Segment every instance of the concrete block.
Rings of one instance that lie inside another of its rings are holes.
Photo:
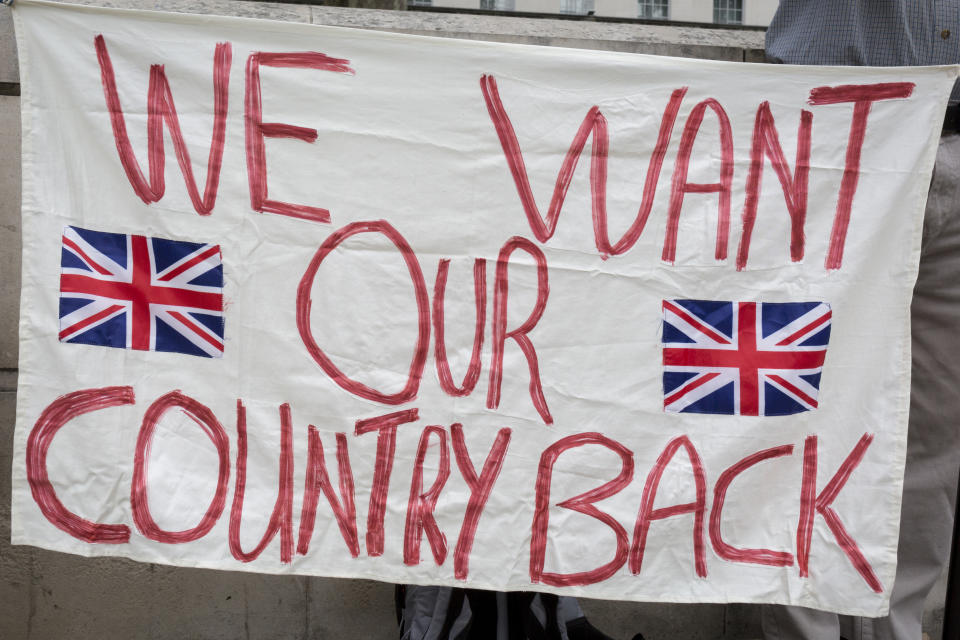
[[[7,6],[0,6],[0,83],[15,83],[19,82],[17,55],[11,8]]]
[[[234,640],[238,638],[362,638],[372,640],[391,640],[398,635],[393,609],[392,586],[364,581],[239,573],[144,564],[118,558],[89,559],[27,547],[3,548],[3,573],[0,635],[6,638],[47,638],[76,637]]]
[[[765,51],[762,46],[759,48],[745,48],[743,62],[759,63],[766,63],[766,56]]]
[[[13,96],[0,96],[0,195],[0,273],[0,360],[0,370],[17,368],[21,240],[20,225],[20,98]]]
[[[0,392],[0,637],[9,638],[27,638],[29,633],[29,622],[33,611],[30,595],[32,587],[31,572],[32,558],[30,548],[10,548],[10,528],[11,480],[10,473],[16,393],[9,392]]]
[[[394,640],[399,636],[395,612],[394,585],[372,581],[311,578],[308,582],[309,625],[303,637],[312,640],[322,640],[347,637],[374,640]]]
[[[0,369],[0,392],[10,391],[15,392],[17,388],[18,369]]]
[[[33,549],[32,597],[37,604],[30,626],[34,637],[171,638],[203,638],[213,640],[233,640],[237,638],[309,638],[311,604],[307,578],[167,567],[112,558],[90,559]],[[327,617],[342,623],[332,637],[354,637],[352,621],[363,617],[363,602],[359,600],[350,608],[324,611]],[[350,595],[350,583],[340,586]]]

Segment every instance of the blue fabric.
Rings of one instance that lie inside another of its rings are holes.
[[[879,66],[916,66],[960,63],[960,0],[780,0],[779,7],[766,34],[766,54],[772,60],[789,64]],[[954,88],[951,103],[960,102],[960,86]]]
[[[684,299],[679,299],[672,302],[685,309],[710,325],[728,338],[732,338],[734,305],[731,301],[719,301]]]
[[[734,382],[732,382],[703,397],[684,408],[681,412],[686,413],[693,413],[723,415],[736,415],[735,392]]]
[[[819,306],[820,302],[793,302],[789,303],[766,303],[762,304],[761,322],[762,336],[767,337]]]
[[[764,406],[764,415],[771,416],[785,416],[807,411],[807,407],[802,405],[786,394],[776,388],[768,382],[764,384],[765,403]]]

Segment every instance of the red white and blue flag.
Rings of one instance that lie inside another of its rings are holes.
[[[821,374],[831,329],[831,307],[823,302],[766,303],[677,299],[663,301],[663,364],[664,410],[674,412],[759,416],[789,415],[817,408]]]
[[[222,262],[219,245],[197,243],[133,235],[95,231],[69,226],[64,229],[62,241],[60,291],[60,341],[129,349],[174,352],[209,357],[221,357],[224,349],[223,286]]]

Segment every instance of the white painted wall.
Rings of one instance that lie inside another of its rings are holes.
[[[697,22],[710,23],[713,19],[713,0],[671,0],[670,5],[670,19],[677,21]]]
[[[451,8],[466,9],[478,9],[480,4],[478,0],[434,0],[431,6],[439,6]]]
[[[637,0],[595,0],[595,15],[607,17],[630,18],[636,18],[638,13]]]
[[[767,26],[769,25],[776,11],[778,4],[778,0],[745,0],[744,5],[744,24]]]
[[[516,0],[515,5],[515,10],[522,12],[538,12],[555,14],[559,12],[560,0]],[[436,0],[442,2],[447,0]]]

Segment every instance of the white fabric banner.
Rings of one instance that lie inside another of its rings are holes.
[[[23,134],[23,275],[18,406],[13,467],[12,542],[85,555],[119,555],[153,563],[670,602],[776,602],[872,616],[885,613],[894,577],[910,383],[909,304],[918,264],[923,212],[943,113],[957,68],[865,69],[753,65],[422,37],[246,19],[101,9],[19,0],[14,11],[21,63]]]

